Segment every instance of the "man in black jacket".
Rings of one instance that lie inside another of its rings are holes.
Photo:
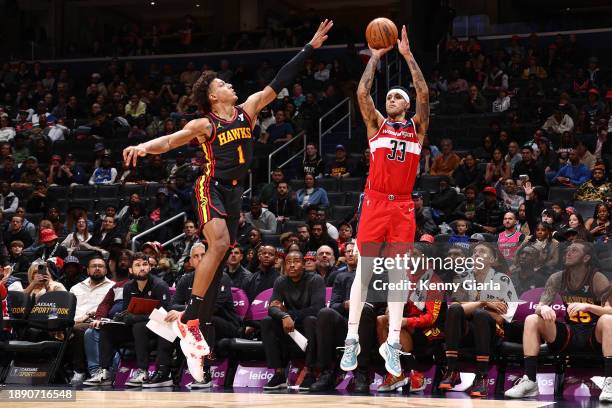
[[[332,250],[334,254],[335,259],[339,258],[339,253],[338,246],[337,242],[328,235],[326,223],[320,221],[316,221],[311,223],[310,232],[310,238],[306,246],[305,251],[317,251],[321,246],[325,245],[329,246]]]
[[[484,199],[476,208],[473,226],[477,229],[485,232],[495,234],[503,231],[503,216],[506,211],[505,206],[501,201],[497,199],[497,190],[493,187],[486,187],[483,191]]]
[[[283,222],[288,219],[296,217],[298,210],[296,199],[292,197],[289,191],[288,182],[282,181],[277,185],[275,194],[273,196],[268,205],[268,210],[272,212],[277,218],[277,222]]]
[[[110,216],[105,216],[100,230],[94,233],[91,239],[88,243],[90,246],[95,247],[101,248],[105,250],[109,249],[115,237],[116,238],[121,238],[121,234],[116,224],[114,217]]]
[[[259,262],[259,267],[246,282],[244,288],[249,299],[249,303],[253,301],[257,295],[265,290],[273,287],[275,281],[279,276],[279,272],[274,267],[276,252],[275,248],[270,245],[263,245],[259,247],[257,255]]]
[[[443,176],[439,182],[439,191],[431,198],[431,207],[439,212],[439,221],[450,221],[450,217],[457,204],[457,192],[454,188],[450,186],[450,178],[447,176]]]
[[[335,265],[336,259],[334,256],[332,248],[327,245],[322,245],[316,252],[316,268],[315,272],[321,276],[324,280],[327,287],[333,287],[336,278],[339,272]]]
[[[16,240],[22,241],[26,249],[33,244],[33,239],[23,226],[23,218],[19,216],[15,215],[11,219],[10,225],[8,230],[4,234],[4,239],[6,247],[10,246],[10,243]]]
[[[538,164],[534,158],[533,148],[530,146],[523,146],[521,150],[522,161],[516,164],[512,176],[513,180],[518,180],[525,174],[534,186],[546,186],[544,169],[541,164]]]
[[[235,311],[231,290],[231,279],[225,272],[221,278],[221,282],[215,304],[214,314],[209,322],[201,321],[200,325],[206,341],[213,349],[216,342],[224,338],[232,338],[237,336],[241,322]],[[194,272],[190,272],[181,277],[176,286],[176,291],[172,299],[169,313],[166,318],[168,322],[178,319],[190,298],[194,277]],[[166,386],[170,377],[169,368],[163,372],[159,371],[144,387],[149,388]],[[201,260],[205,252],[203,243],[197,242],[191,248],[189,261],[194,270]],[[212,387],[212,380],[209,363],[211,359],[204,359],[204,380],[200,382],[192,382],[191,389]],[[172,343],[165,342],[164,345],[169,347],[158,352],[165,353],[170,357],[174,348],[178,346],[178,342]]]
[[[230,254],[226,263],[226,267],[224,271],[231,279],[231,286],[239,288],[246,292],[247,283],[253,274],[241,265],[244,255],[242,249],[238,246],[237,246],[230,250]]]
[[[149,381],[148,370],[150,353],[149,346],[149,339],[158,338],[158,351],[168,347],[168,341],[156,335],[146,327],[149,317],[149,313],[143,314],[128,313],[128,308],[132,298],[150,299],[157,300],[160,306],[167,310],[169,306],[169,291],[166,283],[150,274],[150,266],[146,255],[141,252],[134,254],[129,272],[133,278],[123,286],[123,302],[121,311],[115,317],[115,322],[106,324],[101,327],[99,348],[100,354],[100,370],[84,384],[92,386],[111,385],[110,370],[116,350],[127,342],[134,341],[138,369],[134,371],[126,383],[129,386],[142,386]],[[170,355],[158,352],[157,371],[162,371],[170,366]]]
[[[304,262],[302,252],[294,251],[287,254],[285,258],[285,269],[286,275],[278,278],[274,285],[273,293],[270,299],[269,316],[262,320],[261,324],[262,336],[268,367],[275,369],[275,374],[265,386],[263,390],[273,390],[287,387],[286,378],[284,371],[288,362],[289,346],[293,341],[289,334],[298,329],[308,340],[306,351],[306,374],[299,388],[308,390],[316,379],[313,372],[315,363],[315,339],[316,315],[325,305],[325,283],[319,275],[304,272]]]

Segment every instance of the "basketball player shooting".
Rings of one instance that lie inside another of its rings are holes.
[[[363,264],[380,255],[384,243],[386,256],[405,255],[414,241],[416,229],[414,206],[411,196],[416,177],[422,143],[429,124],[429,94],[425,79],[411,52],[405,25],[401,32],[401,40],[397,40],[398,49],[408,65],[416,91],[416,114],[411,118],[405,118],[410,105],[410,99],[407,90],[399,86],[391,88],[386,95],[386,119],[376,108],[370,94],[377,66],[382,56],[394,47],[376,49],[370,48],[372,55],[366,67],[358,87],[357,93],[360,110],[366,125],[371,157],[370,171],[366,184],[357,238],[357,245],[360,257],[350,295],[348,329],[341,366],[344,371],[354,370],[358,365],[357,356],[360,352],[358,333],[358,326],[373,271],[371,266]],[[388,293],[389,327],[388,337],[379,350],[386,363],[386,370],[395,376],[401,376],[400,354],[401,356],[400,335],[403,309],[407,298],[407,292],[391,295],[391,289]],[[395,268],[389,268],[389,282],[400,282],[406,278],[406,271]]]
[[[315,49],[322,47],[334,22],[327,19],[321,23],[312,39],[294,58],[281,68],[272,82],[261,91],[249,96],[245,102],[236,106],[237,96],[232,85],[204,72],[194,85],[193,94],[204,117],[191,121],[181,130],[123,150],[124,163],[135,167],[138,158],[151,154],[161,154],[184,145],[196,138],[203,150],[206,161],[203,167],[203,174],[195,181],[195,196],[200,225],[208,244],[208,250],[196,269],[191,298],[181,318],[173,321],[173,330],[180,339],[181,347],[187,359],[189,370],[196,381],[203,381],[202,358],[211,352],[200,330],[200,319],[206,327],[204,333],[213,332],[211,321],[223,267],[230,246],[235,243],[240,213],[243,182],[249,170],[253,152],[252,131],[259,112],[276,98],[278,93],[293,81]]]

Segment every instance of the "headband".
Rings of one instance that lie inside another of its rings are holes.
[[[396,93],[402,96],[406,101],[406,102],[410,103],[410,98],[408,94],[402,89],[398,88],[393,88],[388,91],[386,96],[388,97],[390,93]]]

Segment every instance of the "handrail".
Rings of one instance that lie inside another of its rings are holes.
[[[136,248],[136,240],[139,238],[157,230],[171,222],[183,216],[184,222],[187,218],[186,212],[182,212],[177,214],[170,218],[156,225],[151,228],[140,233],[133,237],[131,241],[131,246],[133,252]]]
[[[251,198],[252,198],[253,188],[253,176],[251,171],[249,169],[249,188],[244,191],[242,195],[244,198],[248,193],[248,197]]]
[[[319,118],[319,154],[323,155],[322,148],[323,150],[322,142],[323,136],[329,133],[341,122],[348,117],[348,138],[351,139],[351,119],[350,99],[351,98],[347,97],[340,102],[326,113]],[[346,102],[348,113],[338,120],[328,129],[324,133],[322,130],[322,120],[340,107]]]
[[[162,247],[165,247],[170,244],[178,240],[183,238],[185,235],[185,233],[182,233],[162,244]]]
[[[268,183],[272,182],[271,181],[272,163],[272,157],[285,148],[299,138],[302,138],[304,142],[304,151],[306,146],[306,134],[305,130],[303,130],[288,141],[269,154],[268,159]],[[287,163],[283,163],[280,167],[284,166]]]

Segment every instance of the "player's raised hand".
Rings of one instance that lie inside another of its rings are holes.
[[[136,167],[138,157],[145,157],[147,153],[145,149],[140,145],[135,146],[130,146],[126,147],[123,151],[123,157],[125,165]]]
[[[401,38],[397,40],[398,49],[400,53],[401,54],[405,56],[410,54],[411,52],[408,38],[407,34],[407,30],[405,25],[402,26],[401,34]]]
[[[368,46],[371,52],[373,57],[375,57],[379,59],[383,56],[395,46],[390,46],[386,48],[377,49],[373,48],[368,44]]]
[[[327,34],[333,26],[333,20],[325,19],[320,25],[317,31],[314,35],[312,39],[309,43],[314,49],[321,47],[325,40],[327,40],[328,36]]]

